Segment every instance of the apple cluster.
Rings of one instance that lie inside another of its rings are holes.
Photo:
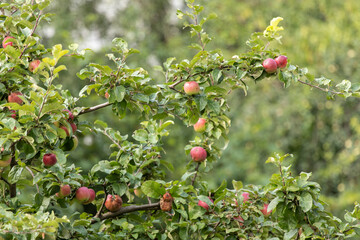
[[[90,203],[95,200],[96,195],[94,190],[86,187],[81,187],[79,188],[78,188],[75,194],[76,199],[81,203],[85,205]]]
[[[264,68],[267,73],[272,73],[276,72],[278,68],[282,69],[286,67],[287,63],[287,57],[283,55],[281,55],[274,59],[270,58],[265,59],[262,64]]]

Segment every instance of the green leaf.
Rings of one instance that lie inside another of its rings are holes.
[[[269,212],[276,208],[276,207],[278,204],[278,203],[283,201],[284,200],[278,197],[277,197],[273,199],[268,206],[267,211]]]
[[[299,202],[300,206],[304,212],[308,212],[312,207],[313,201],[311,194],[308,192],[303,192],[300,197]]]
[[[124,99],[126,92],[126,90],[124,86],[121,85],[116,87],[112,89],[111,88],[109,102],[112,103],[116,102],[120,102]]]
[[[58,67],[54,69],[53,73],[54,75],[63,70],[67,70],[66,66],[65,65],[62,65],[58,66]]]
[[[234,189],[237,191],[243,188],[243,183],[240,181],[232,180],[232,184]]]
[[[140,142],[144,142],[147,141],[148,137],[148,133],[147,131],[143,129],[138,129],[140,130],[136,130],[133,135],[133,138],[138,141]]]
[[[22,172],[24,169],[24,168],[17,165],[13,167],[12,167],[9,173],[8,177],[8,181],[12,184],[16,183],[20,179]]]
[[[298,229],[293,229],[289,231],[284,234],[284,240],[288,240],[292,239],[295,235],[296,234],[298,233]]]
[[[141,185],[141,189],[146,196],[153,198],[158,199],[166,192],[164,188],[160,183],[150,180],[148,180]]]

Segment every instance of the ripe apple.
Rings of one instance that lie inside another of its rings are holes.
[[[117,195],[113,196],[110,194],[106,196],[108,197],[107,198],[105,202],[105,206],[110,212],[114,212],[118,211],[121,207],[123,202],[122,201],[121,197]]]
[[[197,162],[201,162],[205,160],[207,157],[207,153],[205,149],[201,147],[193,147],[190,152],[191,157],[193,161]]]
[[[276,72],[277,68],[277,64],[275,60],[273,59],[269,58],[265,60],[264,60],[262,65],[263,65],[264,68],[267,73],[272,73]]]
[[[171,211],[172,209],[172,205],[173,199],[171,195],[169,194],[171,193],[166,192],[160,200],[160,209],[163,211]]]
[[[242,193],[243,201],[243,202],[247,202],[249,199],[249,193],[248,192],[244,192]]]
[[[194,124],[194,127],[193,125],[195,131],[197,132],[201,132],[200,133],[205,131],[206,127],[205,125],[206,121],[207,120],[203,118],[199,118],[196,124]]]
[[[14,37],[8,36],[4,38],[2,44],[3,48],[6,48],[8,46],[13,46],[13,42],[7,40],[10,39],[12,39],[10,38],[14,39]]]
[[[12,159],[10,154],[8,155],[1,156],[3,157],[0,159],[0,167],[6,167],[10,165]]]
[[[17,117],[16,111],[14,110],[10,110],[11,114],[12,112],[11,117],[14,119],[18,118]]]
[[[33,60],[33,61],[29,63],[29,70],[32,72],[34,72],[37,67],[38,69],[39,64],[40,66],[41,61],[39,60]]]
[[[19,104],[20,106],[23,102],[23,101],[19,96],[18,98],[19,94],[21,97],[22,93],[20,92],[12,92],[8,97],[8,101],[9,103],[13,103],[15,102]]]
[[[194,81],[189,81],[184,84],[184,90],[187,95],[191,95],[198,94],[200,92],[200,88],[198,83]]]
[[[104,96],[105,96],[105,97],[107,100],[110,96],[108,92],[106,92]]]
[[[244,219],[240,216],[236,216],[238,217],[233,217],[234,220],[238,221],[240,226],[241,226],[245,225],[242,223],[244,223]]]
[[[209,207],[207,203],[203,201],[199,200],[198,202],[198,206],[200,206],[204,208],[208,211],[209,209]],[[214,201],[209,197],[208,197],[211,202],[213,203]]]
[[[43,162],[45,167],[50,167],[56,164],[57,160],[56,155],[52,153],[48,153],[44,155],[43,158]]]
[[[270,215],[272,211],[268,211],[267,208],[268,210],[268,205],[270,204],[264,204],[263,208],[260,210],[264,215],[266,217]]]
[[[80,203],[84,203],[87,202],[90,198],[90,192],[88,188],[86,187],[79,187],[81,188],[77,189],[76,194],[76,198]]]
[[[73,134],[75,134],[75,133],[77,129],[77,128],[76,124],[72,122],[73,123],[70,123],[72,130]]]
[[[287,64],[287,57],[283,55],[281,55],[276,58],[275,59],[276,64],[277,62],[277,67],[283,69],[281,68],[285,68]]]
[[[72,121],[74,120],[74,116],[72,112],[70,110],[66,109],[65,109],[63,111],[68,113],[68,119]]]
[[[60,187],[60,191],[57,194],[57,196],[61,198],[69,196],[71,193],[71,189],[70,185],[63,185]]]
[[[91,203],[93,200],[94,202],[94,200],[96,196],[95,191],[93,189],[89,189],[88,187],[88,191],[90,195],[89,200],[83,203],[84,204],[86,205],[87,204]]]

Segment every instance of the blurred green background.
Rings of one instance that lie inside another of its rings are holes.
[[[302,85],[295,85],[285,90],[279,81],[265,80],[259,84],[249,83],[249,94],[245,97],[242,91],[235,92],[230,96],[232,125],[229,137],[231,141],[220,160],[216,164],[213,171],[202,178],[208,180],[211,186],[218,186],[225,178],[230,186],[232,179],[240,180],[247,184],[266,184],[272,173],[276,172],[276,168],[265,164],[265,160],[274,152],[294,154],[293,168],[296,173],[303,171],[313,172],[313,180],[321,184],[325,200],[329,203],[329,210],[342,217],[344,209],[352,209],[353,202],[360,199],[359,179],[360,165],[360,135],[359,100],[338,98],[334,101],[327,100],[326,94]],[[288,56],[290,63],[307,68],[318,77],[322,75],[340,82],[343,78],[359,83],[360,71],[358,67],[360,43],[357,38],[360,34],[360,0],[306,0],[298,1],[276,0],[213,0],[215,1],[199,1],[205,8],[206,13],[214,12],[219,16],[205,25],[205,29],[214,39],[208,48],[221,48],[225,56],[229,57],[246,51],[246,41],[252,32],[264,30],[272,18],[280,16],[285,19],[281,24],[285,29],[283,33],[282,45],[275,46]],[[86,61],[70,59],[63,60],[68,67],[68,72],[61,75],[60,81],[76,96],[85,83],[76,77],[76,73],[89,62],[106,63],[107,59],[104,54],[110,51],[112,38],[117,37],[124,38],[132,48],[140,49],[140,53],[129,58],[127,63],[131,66],[141,66],[150,72],[151,76],[161,82],[164,78],[152,68],[161,64],[169,57],[175,56],[178,60],[192,57],[195,52],[186,46],[195,41],[176,17],[176,8],[187,9],[182,0],[62,0],[54,1],[50,9],[55,15],[51,24],[41,26],[39,32],[44,38],[44,44],[48,47],[60,43],[65,47],[72,43],[79,43],[81,48],[92,48],[95,52],[89,53]],[[166,153],[165,158],[175,166],[175,172],[169,173],[169,179],[179,179],[184,172],[185,165],[191,159],[184,154],[184,147],[195,135],[191,127],[184,126],[181,121],[171,128],[172,134],[166,138]],[[100,160],[107,159],[109,153],[108,140],[99,135],[79,134],[80,145],[69,157],[70,161],[87,169]],[[124,120],[118,120],[112,116],[111,109],[107,108],[81,117],[79,120],[93,122],[96,118],[107,122],[123,134],[130,134],[139,126],[139,117],[134,113],[128,114]],[[107,101],[95,95],[85,102],[80,102],[85,106],[90,106]]]

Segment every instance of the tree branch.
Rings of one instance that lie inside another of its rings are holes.
[[[149,204],[143,205],[134,205],[122,207],[121,209],[115,212],[109,212],[102,215],[96,218],[93,218],[91,221],[92,224],[97,222],[99,220],[101,221],[106,219],[113,218],[114,218],[123,214],[137,211],[152,210],[159,210],[160,208],[160,202],[158,202],[156,203]]]
[[[102,108],[112,105],[112,103],[106,102],[107,103],[103,103],[89,108],[84,109],[77,114],[80,115],[95,111]]]
[[[302,84],[308,85],[309,86],[320,90],[325,92],[329,92],[337,95],[343,95],[343,93],[334,91],[332,90],[327,89],[323,88],[320,87],[309,83],[303,81],[299,79],[297,81]]]

